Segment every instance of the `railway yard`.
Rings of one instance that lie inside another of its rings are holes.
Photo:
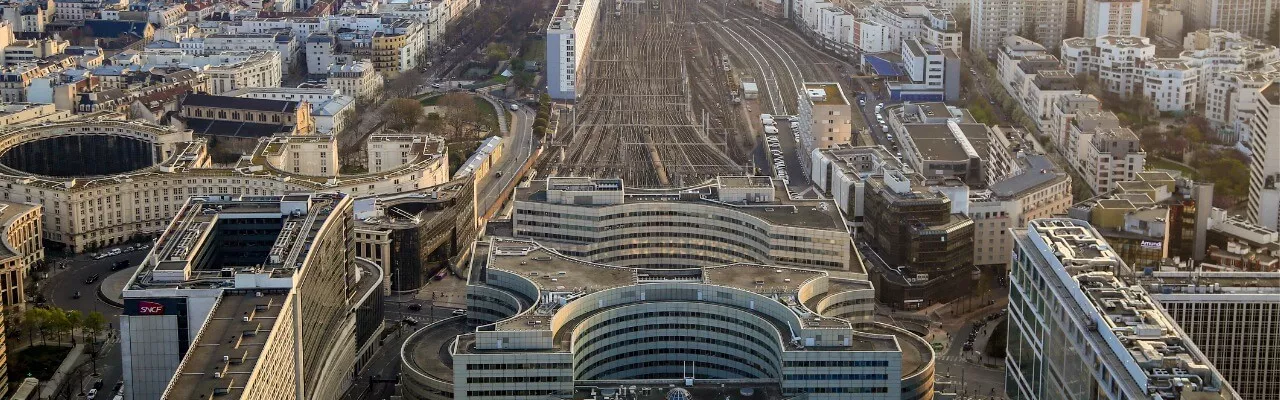
[[[621,177],[634,187],[676,187],[694,185],[718,175],[766,172],[771,158],[785,158],[793,187],[805,186],[793,141],[783,141],[782,155],[769,155],[757,114],[793,115],[803,81],[848,82],[840,77],[845,63],[809,45],[804,37],[737,1],[653,0],[604,0],[580,79],[581,93],[570,114],[572,123],[561,128],[540,170],[547,175]],[[743,99],[741,82],[755,81],[759,89],[758,98]]]

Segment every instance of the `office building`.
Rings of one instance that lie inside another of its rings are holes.
[[[1261,272],[1215,271],[1216,265],[1204,265],[1200,269],[1172,268],[1161,268],[1139,274],[1138,279],[1151,293],[1151,297],[1161,305],[1178,325],[1206,356],[1243,399],[1270,400],[1280,399],[1280,336],[1270,327],[1280,320],[1280,304],[1274,300],[1280,293],[1280,271]],[[1239,228],[1258,229],[1244,221],[1232,220]]]
[[[547,93],[555,100],[575,100],[579,89],[578,72],[584,65],[590,51],[599,8],[600,0],[559,0],[548,23],[546,38]]]
[[[861,22],[873,26],[885,27],[886,39],[891,48],[884,51],[902,52],[902,42],[915,39],[923,45],[959,52],[962,46],[963,35],[956,20],[951,11],[943,7],[937,7],[919,2],[903,2],[899,3],[882,3],[861,9]]]
[[[989,129],[986,125],[974,122],[966,111],[940,103],[909,103],[904,105],[887,107],[889,134],[898,136],[904,165],[928,179],[956,178],[970,186],[983,187],[986,183],[982,161],[989,138]]]
[[[1081,37],[1095,37],[1112,35],[1123,36],[1146,36],[1149,0],[1084,0],[1083,32]]]
[[[1249,124],[1250,149],[1252,153],[1250,169],[1250,188],[1248,202],[1248,215],[1253,223],[1274,230],[1280,227],[1280,187],[1276,186],[1280,178],[1280,139],[1276,133],[1280,131],[1280,84],[1269,82],[1259,90],[1254,109],[1254,114]]]
[[[916,102],[927,101],[957,101],[960,97],[960,86],[961,62],[959,56],[952,50],[925,43],[919,39],[908,39],[903,42],[901,56],[901,76],[885,79],[891,100]]]
[[[970,37],[970,50],[983,53],[993,58],[1006,37],[1019,35],[1024,37],[1035,38],[1035,42],[1039,43],[1049,48],[1057,48],[1066,34],[1069,2],[1057,0],[971,0],[970,7],[971,28]]]
[[[1011,263],[1005,393],[1013,399],[1202,399],[1231,400],[1240,398],[1205,355],[1141,286],[1132,286],[1119,279],[1133,273],[1110,245],[1087,222],[1071,219],[1041,219],[1030,221],[1026,228],[1012,229],[1016,249]]]
[[[781,183],[766,177],[723,177],[696,187],[670,191],[628,190],[620,179],[597,179],[574,177],[551,177],[544,181],[534,181],[516,188],[512,221],[515,237],[545,242],[561,253],[591,261],[629,267],[668,268],[696,267],[744,262],[839,270],[862,274],[853,256],[847,228],[839,211],[830,201],[790,199]]]
[[[463,270],[479,230],[476,206],[475,180],[470,176],[437,186],[409,193],[381,196],[372,196],[356,199],[355,256],[375,262],[386,274],[385,287],[394,292],[405,292],[423,288],[433,278],[457,273]]]
[[[1070,217],[1088,221],[1095,228],[1126,263],[1137,268],[1157,266],[1169,259],[1202,261],[1205,257],[1214,185],[1198,183],[1185,179],[1176,179],[1165,172],[1149,171],[1136,174],[1134,179],[1117,182],[1113,191],[1074,205],[1069,213]]]
[[[37,205],[0,201],[0,221],[3,225],[0,252],[0,305],[8,309],[12,306],[24,305],[27,300],[26,285],[30,268],[44,261],[43,232],[41,225],[42,209]]]
[[[408,338],[402,350],[404,396],[408,399],[501,399],[522,400],[548,397],[582,399],[610,396],[614,398],[723,399],[727,396],[772,399],[933,399],[934,353],[925,341],[903,330],[869,320],[873,303],[872,284],[866,280],[837,277],[833,272],[770,265],[735,263],[697,268],[657,269],[623,267],[575,259],[536,242],[494,239],[476,245],[476,257],[467,280],[467,315],[445,320],[420,330]],[[596,382],[627,382],[621,386]]]
[[[1275,0],[1174,0],[1173,4],[1180,9],[1187,20],[1188,30],[1194,30],[1210,28],[1216,28],[1239,33],[1252,37],[1259,38],[1265,37],[1276,6]]]
[[[832,51],[845,57],[852,57],[856,54],[854,45],[856,37],[861,35],[855,16],[843,7],[825,0],[795,0],[788,2],[791,6],[789,13],[792,20],[804,35],[811,39],[818,47]]]
[[[337,398],[350,386],[357,370],[370,359],[382,327],[382,272],[374,263],[354,258],[352,204],[350,196],[334,194],[272,196],[198,196],[188,199],[126,285],[120,327],[126,399],[177,399],[228,398],[232,399]]]

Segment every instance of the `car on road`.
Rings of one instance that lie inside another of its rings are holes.
[[[119,393],[122,389],[124,384],[123,380],[118,380],[112,390],[113,393]]]
[[[81,293],[80,291],[76,291],[73,295],[72,298],[74,299],[78,299],[82,297]]]
[[[125,269],[129,267],[129,263],[128,260],[119,260],[112,264],[111,271],[117,271]]]
[[[779,133],[779,131],[777,127],[772,125],[766,125],[764,128],[764,132],[767,134],[775,134]]]
[[[865,106],[866,102],[866,100],[862,98],[860,98],[859,97],[858,102],[860,106]]]
[[[431,86],[432,88],[439,89],[443,87],[442,84],[438,83],[435,83],[431,84]]]
[[[91,284],[95,282],[100,278],[100,274],[95,274],[85,278],[84,283],[87,284]]]
[[[462,316],[467,314],[467,311],[464,309],[457,309],[459,310],[454,310],[452,313],[452,315],[457,316]]]
[[[520,109],[519,105],[514,103],[509,106],[509,107],[511,111],[519,111]]]
[[[402,322],[403,324],[411,326],[415,326],[419,323],[417,319],[410,317],[403,319]]]
[[[108,256],[102,253],[92,253],[91,258],[95,260],[100,260],[107,257]]]
[[[422,305],[416,303],[412,303],[407,306],[408,310],[415,311],[419,311],[423,309]]]
[[[92,400],[96,397],[98,390],[99,389],[90,389],[86,394],[86,399],[88,400]]]
[[[884,124],[881,124],[880,127],[881,131],[887,134],[889,130],[888,126]]]

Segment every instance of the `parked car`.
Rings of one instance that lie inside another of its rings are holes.
[[[799,129],[800,125],[798,121],[791,121],[790,124],[791,129]]]
[[[417,303],[410,303],[407,308],[412,311],[418,311],[422,310],[423,306]]]
[[[418,324],[418,320],[414,318],[410,317],[409,317],[402,320],[402,323],[406,325],[412,326],[416,326]]]
[[[452,313],[452,315],[457,316],[462,316],[467,314],[467,311],[463,309],[457,309],[459,310],[454,310]]]
[[[92,400],[96,397],[98,390],[98,389],[94,388],[96,389],[90,389],[86,394],[86,399],[88,400]]]
[[[766,125],[764,128],[764,132],[767,134],[777,134],[779,131],[777,127],[772,125]]]
[[[124,253],[123,252],[120,248],[119,248],[114,248],[109,250],[106,254],[107,257],[116,256]]]
[[[767,125],[773,125],[776,123],[772,115],[768,114],[761,114],[760,117],[762,124]]]
[[[108,256],[102,253],[93,253],[92,255],[91,253],[91,258],[95,260],[100,260]]]

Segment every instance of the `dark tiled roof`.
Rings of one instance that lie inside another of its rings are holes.
[[[298,102],[266,99],[245,98],[222,96],[217,96],[202,94],[191,94],[186,97],[183,102],[183,106],[213,107],[254,111],[277,112],[291,113],[296,111]]]
[[[115,38],[123,34],[131,34],[138,37],[144,37],[146,29],[149,23],[141,21],[109,20],[86,20],[84,26],[91,31],[93,37],[104,38]]]
[[[203,119],[186,119],[187,127],[196,134],[213,136],[234,137],[264,137],[271,136],[278,133],[287,133],[293,130],[292,126],[228,121],[222,121]]]

